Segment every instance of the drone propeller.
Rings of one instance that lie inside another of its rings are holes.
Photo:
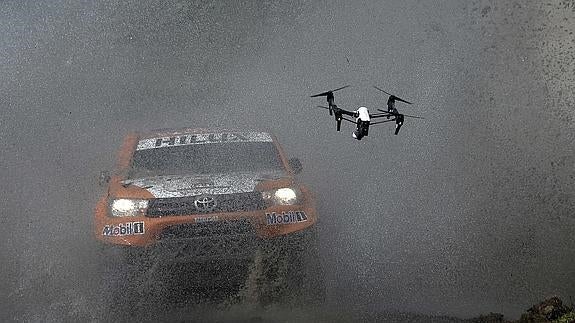
[[[350,87],[350,85],[347,85],[333,90],[331,90],[317,94],[310,96],[311,97],[328,96],[333,96],[333,92],[335,92],[344,89],[348,87]]]
[[[376,89],[384,93],[389,95],[390,96],[389,100],[392,101],[393,101],[397,100],[408,104],[412,104],[412,103],[402,99],[392,94],[385,91],[386,90],[381,89],[376,86],[372,86]]]
[[[338,91],[345,88],[349,87],[351,85],[347,85],[343,87],[342,87],[332,90],[324,92],[314,95],[310,96],[313,97],[326,96],[326,98],[329,108],[328,108],[330,116],[331,115],[333,115],[333,111],[334,107],[336,107],[334,103],[334,97],[333,92]]]
[[[394,115],[395,116],[400,115],[400,114],[401,113],[396,113],[380,109],[376,109],[379,111],[390,114],[390,115]],[[401,114],[402,115],[406,117],[416,118],[421,119],[426,119],[424,118],[419,116],[415,116],[403,114]]]

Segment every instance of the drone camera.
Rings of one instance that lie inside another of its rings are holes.
[[[369,129],[370,123],[370,121],[360,121],[362,120],[358,121],[358,128],[364,136],[368,136]]]
[[[370,123],[369,121],[365,121],[359,120],[357,124],[357,126],[356,130],[352,133],[352,137],[358,140],[361,140],[364,136],[368,136]]]

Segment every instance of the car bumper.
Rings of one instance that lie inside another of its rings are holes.
[[[242,235],[259,239],[266,239],[286,235],[303,230],[314,225],[318,219],[318,215],[313,200],[309,198],[304,200],[302,204],[286,206],[275,206],[262,210],[246,212],[217,213],[176,216],[168,216],[156,218],[144,217],[127,217],[117,218],[108,216],[107,200],[103,198],[98,204],[96,209],[95,232],[96,238],[103,242],[119,245],[141,246],[164,245],[180,240],[198,241],[195,248],[200,248],[201,241],[215,239],[225,240],[232,236],[237,237]],[[184,231],[181,236],[177,231]]]

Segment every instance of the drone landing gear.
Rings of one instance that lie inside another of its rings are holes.
[[[402,114],[398,114],[395,119],[396,123],[395,135],[398,135],[398,133],[400,129],[403,124],[404,120],[404,115]]]
[[[341,110],[336,110],[335,109],[337,109],[337,106],[335,106],[335,107],[334,111],[335,115],[336,127],[337,131],[340,131],[342,119],[343,119],[343,113],[342,115]]]

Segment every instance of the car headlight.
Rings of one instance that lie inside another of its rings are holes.
[[[262,192],[262,196],[265,201],[273,205],[293,205],[299,203],[301,193],[298,189],[292,188],[281,188],[274,190],[266,191]]]
[[[118,217],[139,216],[144,215],[148,206],[148,200],[134,199],[113,199],[110,205],[111,212],[111,216]]]

